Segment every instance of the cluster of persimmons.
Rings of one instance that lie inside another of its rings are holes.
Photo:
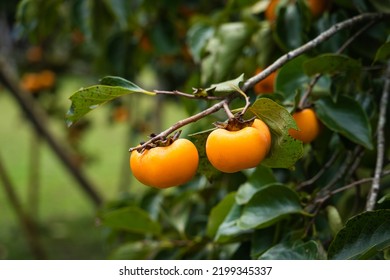
[[[258,118],[245,121],[233,118],[226,123],[221,124],[208,135],[205,147],[207,157],[212,166],[222,172],[229,173],[234,173],[246,169],[255,167],[261,163],[267,156],[270,151],[272,142],[272,134],[267,124]],[[157,188],[166,188],[181,185],[191,180],[196,173],[199,162],[199,155],[196,147],[190,140],[182,138],[176,139],[170,138],[166,140],[158,142],[155,146],[133,151],[130,157],[130,167],[134,176],[143,184]],[[317,137],[320,131],[320,123],[316,116],[315,111],[311,108],[307,108],[294,112],[292,115],[299,129],[300,130],[290,129],[289,132],[290,136],[305,143],[310,143]],[[271,75],[266,79],[256,85],[268,83],[269,93],[273,91],[273,86],[275,75]]]
[[[265,159],[271,150],[272,142],[272,135],[266,123],[259,119],[244,121],[236,119],[230,119],[227,123],[218,127],[208,135],[205,148],[207,157],[212,166],[222,172],[232,173],[257,166]],[[130,157],[130,167],[134,176],[143,184],[162,189],[183,184],[191,180],[196,173],[199,162],[199,156],[196,146],[188,139],[180,138],[162,141],[155,146],[133,151]],[[303,108],[295,111],[292,115],[299,130],[292,129],[288,131],[290,136],[306,144],[312,142],[318,135],[320,131],[320,123],[313,108]],[[256,95],[273,93],[275,80],[277,76],[277,70],[254,86],[254,91]],[[317,17],[330,7],[331,0],[306,0],[305,2],[313,17]],[[271,0],[265,11],[265,17],[271,24],[275,22],[280,0]],[[263,69],[258,67],[255,74],[260,73]]]

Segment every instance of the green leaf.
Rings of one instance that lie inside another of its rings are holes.
[[[161,230],[160,224],[152,220],[148,213],[140,208],[131,206],[132,207],[127,207],[103,213],[101,217],[103,225],[115,229],[124,230],[126,231],[144,234],[160,234]]]
[[[341,218],[337,208],[332,205],[328,205],[326,208],[327,217],[330,229],[334,237],[337,234],[342,227],[343,226]]]
[[[198,23],[196,24],[190,28],[187,34],[187,43],[192,56],[195,62],[197,63],[201,62],[201,58],[203,57],[204,50],[207,43],[207,42],[214,33],[215,32],[214,28],[204,23]]]
[[[368,149],[373,149],[373,145],[371,131],[371,125],[365,112],[357,101],[347,96],[339,96],[336,103],[329,97],[325,97],[315,101],[316,113],[321,122],[327,126],[330,129],[341,134],[350,140],[367,148]]]
[[[264,253],[258,258],[261,260],[316,260],[320,259],[320,252],[318,243],[313,240],[303,243],[302,241],[294,242],[293,244],[285,243],[280,243],[272,247]]]
[[[288,50],[294,49],[302,45],[306,40],[307,36],[305,32],[305,29],[308,24],[308,19],[304,13],[301,7],[299,7],[300,3],[299,2],[290,2],[280,6],[276,20],[275,34],[275,39],[283,49]]]
[[[378,12],[386,13],[390,13],[390,3],[389,1],[377,0],[370,0],[370,1],[375,8],[376,8]]]
[[[390,193],[388,193],[382,197],[378,200],[378,204],[381,204],[385,202],[390,200]]]
[[[303,213],[302,207],[301,207],[298,195],[292,190],[285,186],[278,184],[274,184],[263,188],[256,192],[248,203],[244,207],[238,223],[238,226],[243,229],[250,229],[267,227],[282,219],[287,215],[297,213]]]
[[[220,95],[225,94],[223,95],[237,91],[237,88],[240,88],[240,84],[243,82],[244,78],[244,74],[241,74],[240,76],[232,80],[231,80],[216,84],[212,84],[206,91],[212,91],[214,95]]]
[[[247,181],[241,185],[238,189],[236,196],[236,202],[239,206],[247,203],[257,191],[271,183],[275,183],[276,181],[271,169],[267,167],[261,165],[256,168],[255,172],[251,174]]]
[[[117,248],[109,255],[108,259],[115,260],[142,260],[151,259],[157,253],[157,249],[159,249],[159,245],[158,242],[149,241],[147,242],[140,241],[138,242],[126,243]]]
[[[377,51],[375,57],[374,62],[379,61],[387,61],[390,57],[390,42],[387,42],[381,46]]]
[[[334,259],[344,260],[347,259],[369,259],[376,255],[380,251],[384,250],[390,246],[390,211],[388,208],[383,210],[371,211],[362,213],[348,220],[344,228],[340,230],[331,244],[328,251],[328,259]]]
[[[276,92],[282,93],[286,100],[294,100],[294,95],[295,97],[297,91],[303,91],[307,86],[311,79],[304,73],[303,68],[303,64],[308,58],[303,55],[292,60],[287,63],[278,71],[278,75],[276,76],[275,87]]]
[[[239,237],[239,236],[249,232],[250,231],[242,229],[238,226],[238,222],[241,214],[242,208],[242,207],[234,203],[233,203],[228,214],[218,229],[214,239],[216,242],[223,243],[234,241],[236,241]]]
[[[233,23],[226,23],[220,26],[217,30],[214,37],[209,40],[206,49],[208,55],[201,61],[201,76],[202,84],[208,84],[214,81],[218,82],[227,79],[232,72],[232,68],[234,67],[237,60],[242,54],[243,47],[248,43],[252,30],[248,24],[241,22],[235,22]]]
[[[296,123],[289,112],[286,109],[270,99],[266,98],[260,98],[254,102],[252,106],[248,110],[250,114],[257,117],[265,122],[270,129],[272,140],[272,146],[269,154],[265,160],[261,163],[270,168],[291,168],[297,160],[301,158],[303,154],[303,149],[302,142],[294,139],[288,134],[288,130],[291,128],[297,129]]]
[[[72,103],[66,115],[65,119],[68,126],[70,126],[77,121],[82,117],[89,112],[110,101],[116,98],[132,93],[141,93],[151,95],[155,95],[154,92],[147,91],[139,87],[133,83],[122,78],[118,77],[109,76],[101,79],[101,85],[96,85],[85,88],[82,88],[77,91],[69,98]]]
[[[354,78],[361,69],[361,64],[360,62],[349,57],[344,55],[336,54],[322,54],[314,58],[308,60],[304,62],[303,67],[306,74],[310,76],[318,74],[329,74],[331,75],[339,73],[347,73],[349,77]]]
[[[214,207],[213,207],[209,216],[208,221],[206,232],[208,237],[213,238],[215,235],[220,225],[224,220],[228,214],[234,202],[235,194],[237,193],[233,192],[225,196],[223,200],[222,200]]]
[[[104,0],[104,2],[107,7],[115,17],[116,21],[117,22],[118,22],[122,30],[126,30],[128,27],[127,19],[131,10],[131,6],[129,2],[128,1],[118,0]]]

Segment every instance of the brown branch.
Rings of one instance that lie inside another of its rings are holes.
[[[308,186],[312,184],[318,180],[323,174],[334,162],[338,156],[339,155],[338,153],[334,153],[332,156],[318,172],[311,178],[307,180],[300,183],[297,187],[297,191],[299,191]]]
[[[95,189],[93,185],[85,176],[82,172],[74,163],[71,151],[67,147],[54,137],[47,127],[47,122],[46,124],[47,117],[44,111],[37,105],[35,100],[27,93],[22,90],[18,85],[15,75],[11,72],[11,68],[4,57],[0,55],[0,81],[15,99],[23,112],[24,112],[28,121],[30,121],[37,132],[49,145],[61,161],[77,181],[82,189],[96,206],[101,205],[102,199]]]
[[[227,102],[224,102],[223,104],[223,108],[227,115],[229,119],[233,119],[234,117],[234,115],[231,111],[229,107]]]
[[[21,202],[15,191],[15,188],[5,167],[1,158],[0,159],[0,180],[4,188],[5,193],[11,205],[17,216],[28,243],[33,255],[37,259],[46,259],[46,254],[43,248],[39,238],[38,232],[38,228],[34,221],[32,220],[30,215],[26,214],[23,210]]]
[[[349,184],[342,187],[336,189],[325,194],[325,195],[315,199],[315,203],[319,203],[321,204],[331,197],[336,194],[344,191],[361,184],[371,182],[375,180],[375,177],[372,177],[368,178],[364,178],[357,181],[355,181]],[[390,175],[390,170],[386,170],[379,174],[379,177],[384,177],[388,175]]]
[[[390,61],[388,61],[387,67],[385,75],[385,81],[382,95],[380,103],[378,124],[377,127],[377,154],[376,165],[374,175],[374,179],[367,200],[366,206],[366,210],[369,211],[373,210],[375,205],[377,196],[379,192],[380,186],[380,180],[383,167],[384,158],[385,150],[385,134],[384,130],[386,121],[386,115],[388,99],[390,88]]]
[[[212,114],[218,111],[231,101],[231,97],[226,97],[225,99],[217,103],[203,111],[200,112],[185,119],[179,121],[164,131],[153,137],[139,146],[130,148],[129,151],[131,152],[135,150],[141,150],[150,144],[157,140],[163,139],[164,138],[168,136],[173,132],[182,127],[190,123],[191,123],[195,122],[203,118],[208,115]]]
[[[336,53],[340,54],[355,40],[365,31],[369,29],[376,21],[372,20],[367,24],[360,29],[354,34],[338,49]],[[299,103],[298,105],[298,109],[302,109],[306,106],[306,102],[314,87],[318,81],[322,76],[323,75],[319,73],[314,76],[309,85],[309,86],[301,98]]]
[[[390,14],[376,13],[365,13],[357,16],[334,25],[330,28],[322,33],[317,37],[298,48],[289,52],[281,57],[265,69],[260,73],[248,79],[244,84],[241,89],[243,92],[252,87],[257,83],[264,79],[279,68],[292,59],[314,48],[341,30],[352,26],[362,21],[367,20],[377,21],[385,17],[389,17]],[[138,147],[133,147],[129,149],[130,152],[137,150],[141,150],[155,141],[166,137],[171,133],[180,128],[188,124],[196,121],[206,116],[216,112],[228,105],[232,99],[241,96],[237,94],[233,94],[227,97],[223,97],[223,100],[217,103],[203,111],[197,114],[178,122],[164,131],[148,140]],[[161,91],[155,90],[154,93],[161,94],[176,95],[194,99],[200,99],[203,97],[198,97],[185,93],[177,91]],[[214,97],[208,97],[205,99],[216,100],[221,99]]]
[[[325,41],[338,32],[343,29],[348,28],[362,21],[370,20],[374,22],[390,16],[390,14],[378,13],[365,13],[346,20],[342,22],[336,24],[331,27],[312,40],[298,48],[293,50],[282,56],[264,70],[258,74],[250,78],[246,81],[242,87],[242,89],[244,92],[262,80],[281,67],[287,62],[316,47],[321,43]]]
[[[199,96],[192,94],[185,93],[177,90],[171,91],[159,90],[155,90],[153,91],[157,94],[164,95],[171,95],[184,97],[189,99],[193,99],[212,100],[222,100],[226,98],[223,96]]]

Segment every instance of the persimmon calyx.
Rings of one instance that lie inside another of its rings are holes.
[[[134,149],[136,150],[140,153],[142,153],[146,150],[147,150],[158,147],[165,147],[169,146],[175,141],[179,138],[182,131],[181,130],[177,130],[173,135],[165,137],[159,137],[157,138],[153,141],[152,142],[145,145],[145,142],[141,142],[139,148]],[[158,135],[155,134],[153,132],[149,137],[153,139],[154,138],[158,136]]]
[[[226,122],[215,122],[213,123],[216,128],[220,128],[225,129],[229,131],[238,131],[246,127],[251,127],[256,117],[251,118],[247,120],[244,120],[241,115],[235,117],[230,119]]]

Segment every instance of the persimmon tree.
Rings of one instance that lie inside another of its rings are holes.
[[[199,157],[198,173],[188,183],[162,190],[140,185],[138,194],[106,203],[99,213],[99,221],[109,234],[108,242],[113,249],[109,257],[117,259],[331,259],[387,259],[390,245],[389,168],[388,98],[390,83],[389,45],[390,5],[379,1],[333,1],[320,12],[313,13],[307,1],[282,1],[229,1],[223,5],[201,2],[197,5],[189,1],[174,1],[153,6],[147,1],[129,8],[124,0],[111,4],[94,4],[93,10],[110,14],[116,24],[90,22],[81,17],[75,24],[95,44],[107,44],[102,57],[95,55],[110,69],[97,85],[87,85],[70,96],[71,105],[65,116],[69,128],[105,103],[128,100],[130,111],[138,106],[136,96],[143,95],[160,102],[179,101],[188,112],[187,117],[150,135],[138,130],[144,140],[129,147],[131,153],[141,153],[160,145],[182,129],[187,131],[180,136],[195,143]],[[271,143],[266,156],[256,167],[232,173],[221,172],[212,166],[206,154],[206,142],[217,120],[219,126],[229,124],[231,120],[248,121],[256,118],[262,120],[271,132]],[[135,81],[137,69],[152,58],[156,63],[156,75],[169,82],[171,89],[149,89]],[[291,136],[291,129],[304,131],[308,124],[298,125],[293,115],[307,108],[314,112],[319,123],[318,136],[305,142]],[[275,75],[271,93],[255,92],[254,87],[271,75]],[[269,2],[275,2],[273,17],[267,16]],[[74,4],[75,11],[89,11],[80,6]],[[156,108],[149,113],[160,118]],[[130,121],[130,126],[137,127],[136,121]]]

